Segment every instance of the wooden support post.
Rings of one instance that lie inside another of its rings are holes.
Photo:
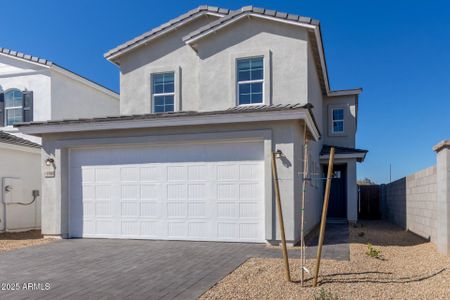
[[[276,159],[277,153],[273,151],[272,156],[272,168],[273,180],[275,188],[276,202],[280,231],[281,238],[282,242],[282,250],[285,267],[286,275],[287,282],[291,282],[291,279],[289,266],[288,255],[285,237],[285,233],[283,217],[281,203],[279,186],[277,170],[276,165]]]
[[[320,229],[319,241],[317,253],[317,259],[314,278],[313,287],[317,286],[318,277],[319,273],[321,257],[322,250],[324,238],[326,225],[326,221],[328,206],[331,187],[331,181],[333,173],[333,169],[335,149],[331,146],[329,157],[328,170],[326,180],[326,185],[324,199],[322,215]]]
[[[301,253],[301,286],[305,285],[304,284],[304,276],[306,260],[306,247],[304,239],[304,224],[306,196],[306,192],[308,176],[308,169],[309,165],[308,156],[309,156],[308,151],[308,140],[306,128],[306,123],[304,126],[304,149],[303,166],[302,187],[301,210],[301,245],[300,249]]]

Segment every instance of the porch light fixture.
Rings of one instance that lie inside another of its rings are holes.
[[[52,158],[47,158],[45,161],[45,165],[47,166],[51,166],[54,165],[54,159]]]

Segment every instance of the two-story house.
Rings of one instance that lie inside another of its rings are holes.
[[[360,89],[332,91],[329,84],[319,22],[310,18],[247,6],[235,11],[207,6],[201,6],[109,51],[105,57],[120,68],[120,117],[53,122],[34,122],[20,125],[20,130],[43,138],[43,162],[52,161],[43,170],[43,234],[70,237],[127,238],[253,242],[274,242],[279,239],[277,226],[271,170],[271,153],[279,149],[278,170],[287,239],[294,244],[300,237],[300,211],[304,144],[309,144],[311,178],[308,182],[304,231],[309,232],[319,221],[323,191],[322,170],[326,165],[329,145],[337,145],[336,174],[330,216],[353,221],[357,218],[356,162],[363,160],[366,151],[355,149],[355,137]]]
[[[20,122],[46,121],[59,119],[84,117],[89,118],[119,114],[119,95],[112,91],[98,84],[45,59],[11,50],[0,48],[0,178],[2,189],[0,196],[0,231],[28,230],[40,227],[40,198],[38,194],[41,189],[41,138],[34,136],[21,134],[13,125]]]

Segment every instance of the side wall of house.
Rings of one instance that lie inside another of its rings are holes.
[[[319,178],[322,176],[320,162],[320,152],[322,148],[323,138],[316,142],[309,139],[308,148],[308,164],[309,176],[311,179],[307,184],[305,211],[305,232],[308,232],[314,228],[320,221],[323,199],[323,181]],[[322,136],[324,130],[322,121],[323,115],[324,96],[321,88],[317,69],[311,47],[309,45],[308,50],[308,102],[314,106],[312,110],[319,130]],[[303,158],[303,150],[302,152],[302,160]],[[301,174],[303,174],[303,170],[301,170]]]
[[[41,183],[40,154],[39,150],[29,150],[22,147],[9,146],[8,144],[0,144],[0,185],[2,188],[0,195],[0,231],[13,231],[26,230],[40,228],[40,197],[38,197],[34,203],[26,206],[15,204],[4,204],[4,178],[17,178],[22,180],[23,196],[17,201],[28,203],[32,201],[32,190],[41,190]]]
[[[74,75],[66,74],[53,70],[51,71],[51,119],[55,120],[85,118],[109,116],[119,115],[119,96],[109,91],[102,91],[104,90],[92,86],[78,79],[68,77]]]
[[[390,221],[419,235],[425,238],[430,238],[434,242],[436,238],[436,200],[436,166],[433,166],[402,178],[384,186],[383,190],[386,209],[386,216]]]

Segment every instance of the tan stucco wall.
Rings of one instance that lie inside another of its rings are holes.
[[[354,148],[356,143],[355,139],[356,135],[356,96],[352,95],[342,96],[325,97],[322,108],[323,114],[322,122],[323,126],[322,134],[323,138],[323,143],[326,144]],[[332,108],[344,108],[344,133],[333,134],[331,129],[332,123]]]
[[[307,89],[307,31],[298,27],[274,22],[269,22],[258,19],[244,19],[199,42],[196,46],[198,53],[181,41],[183,36],[211,20],[205,17],[189,24],[180,29],[157,40],[148,45],[126,55],[120,59],[121,77],[121,114],[150,113],[150,73],[171,70],[181,72],[181,102],[183,110],[219,110],[228,108],[236,105],[234,73],[235,74],[235,58],[263,55],[265,60],[270,61],[265,87],[267,93],[266,104],[283,104],[306,103],[308,94]]]

